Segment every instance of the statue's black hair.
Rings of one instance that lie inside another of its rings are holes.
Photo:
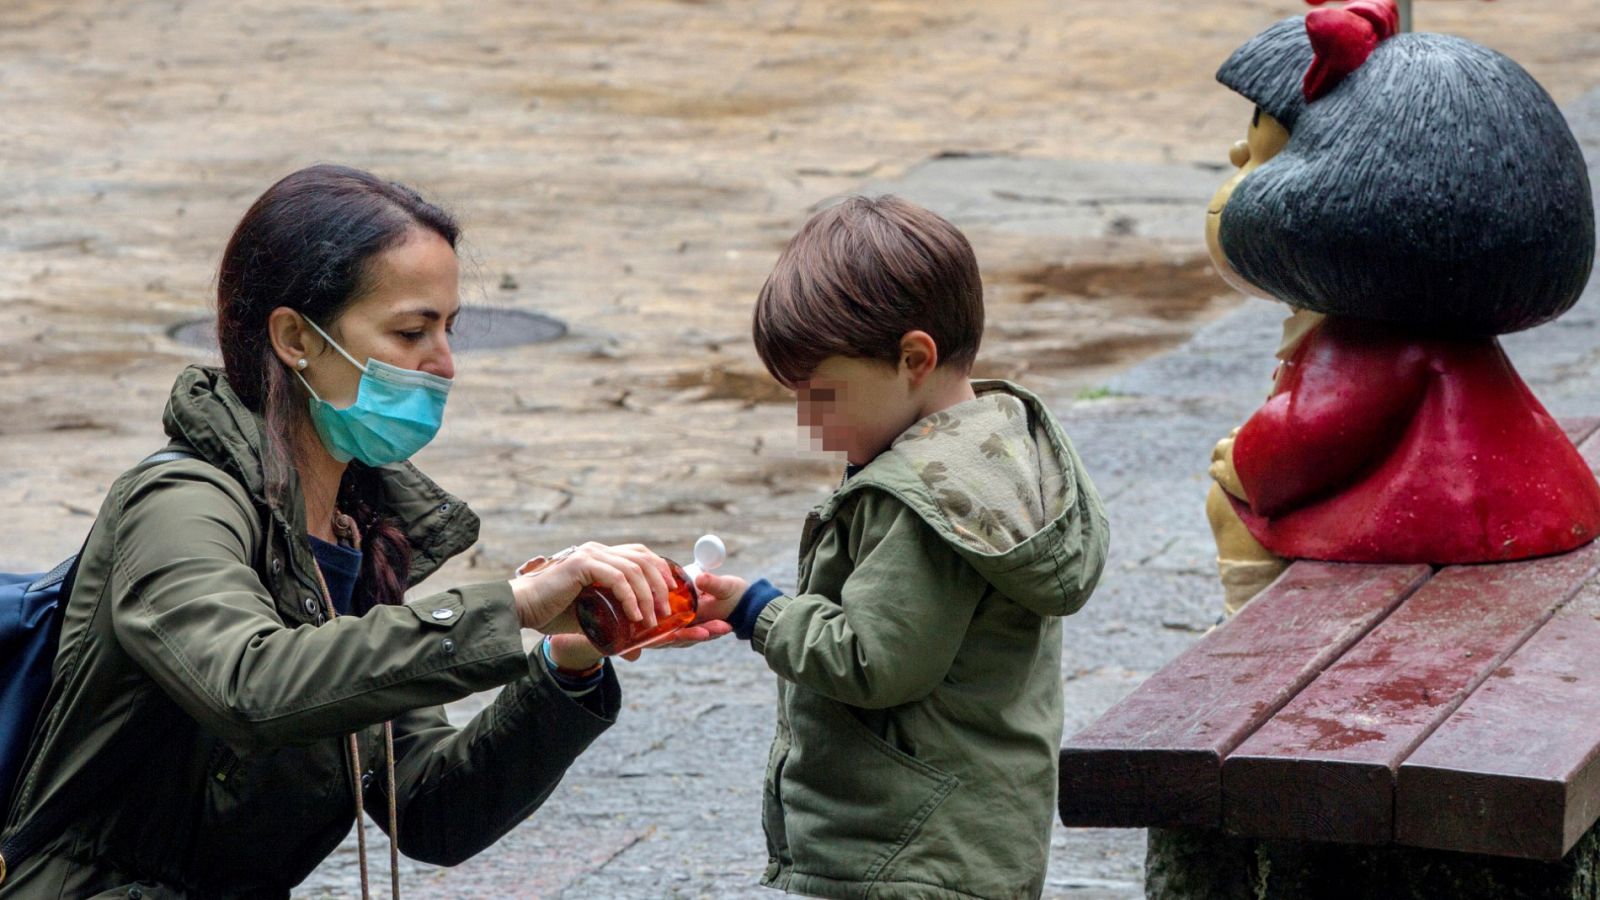
[[[1313,55],[1300,17],[1275,24],[1235,51],[1217,77],[1284,124],[1291,136],[1285,148],[1238,184],[1221,216],[1220,243],[1229,261],[1243,277],[1293,305],[1334,315],[1382,321],[1433,333],[1487,335],[1521,330],[1555,318],[1575,303],[1593,267],[1595,244],[1593,198],[1582,152],[1554,101],[1519,65],[1499,53],[1460,38],[1435,34],[1401,34],[1381,42],[1364,64],[1316,102],[1306,103],[1299,86]]]

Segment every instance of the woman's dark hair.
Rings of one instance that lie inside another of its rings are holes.
[[[921,329],[935,340],[940,364],[966,370],[975,360],[983,330],[982,287],[975,255],[963,234],[944,218],[898,197],[887,195],[876,198],[853,196],[814,215],[785,248],[759,294],[752,331],[758,355],[777,381],[791,387],[806,379],[827,357],[840,356],[898,364],[902,336]]]
[[[293,461],[300,456],[295,442],[309,413],[292,377],[275,354],[268,334],[268,318],[274,309],[287,306],[327,329],[369,288],[370,264],[379,254],[402,243],[412,228],[434,231],[455,248],[460,229],[451,216],[407,187],[347,166],[317,165],[294,172],[270,187],[243,216],[224,251],[218,278],[218,337],[229,387],[264,423],[264,474],[269,504],[281,509],[288,499]],[[411,549],[399,527],[382,515],[377,474],[355,461],[349,466],[340,489],[340,505],[355,518],[362,534],[363,569],[355,591],[358,612],[376,603],[400,603],[409,584]]]
[[[1220,246],[1242,277],[1293,305],[1334,315],[1382,321],[1431,333],[1490,336],[1525,329],[1557,317],[1576,303],[1592,269],[1595,245],[1593,200],[1586,166],[1577,142],[1553,100],[1518,64],[1498,53],[1460,38],[1435,34],[1400,34],[1379,43],[1366,62],[1320,99],[1307,104],[1300,85],[1313,56],[1301,17],[1278,22],[1233,53],[1217,78],[1281,122],[1291,133],[1286,147],[1239,183],[1221,216]]]

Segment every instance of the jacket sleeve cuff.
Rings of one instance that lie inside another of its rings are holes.
[[[770,632],[785,608],[792,602],[794,598],[783,594],[773,599],[764,606],[755,622],[751,639],[751,645],[753,650],[764,655]]]
[[[552,679],[568,696],[576,698],[584,696],[592,692],[602,684],[609,660],[604,658],[585,673],[568,674],[564,672],[555,664],[551,654],[550,638],[546,636],[539,644],[539,653],[546,670]]]
[[[749,585],[735,608],[727,619],[739,639],[750,640],[757,620],[764,608],[773,600],[783,595],[771,582],[764,578]]]
[[[585,743],[615,722],[620,711],[620,684],[610,659],[604,660],[600,671],[591,685],[572,690],[545,659],[542,640],[527,657],[535,691],[550,699],[540,701],[578,712],[580,721],[584,723],[577,731],[590,733],[585,739]]]

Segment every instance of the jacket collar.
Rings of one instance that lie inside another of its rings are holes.
[[[286,501],[274,510],[268,502],[263,464],[265,458],[263,420],[244,405],[219,368],[191,365],[179,375],[166,406],[162,422],[168,437],[229,474],[244,487],[261,512],[292,537],[296,552],[307,545],[303,499],[296,474],[290,472]],[[432,573],[446,560],[470,548],[478,536],[480,520],[462,501],[446,492],[407,461],[368,470],[377,480],[376,506],[381,514],[396,522],[414,550],[408,583],[415,584]]]
[[[977,444],[987,429],[962,429],[954,415],[937,414],[916,424],[845,483],[813,513],[818,524],[834,517],[847,499],[860,491],[873,489],[890,494],[923,519],[935,535],[968,562],[998,590],[1037,614],[1058,616],[1072,613],[1089,597],[1103,567],[1107,545],[1107,523],[1103,505],[1076,452],[1055,417],[1040,398],[1017,385],[997,380],[974,380],[973,387],[980,400],[991,393],[1014,397],[1026,412],[1027,430],[1038,447],[1038,457],[1021,470],[1037,479],[1043,509],[1039,518],[1022,520],[1026,527],[999,547],[972,540],[957,525],[983,527],[982,523],[1001,507],[984,503],[985,493],[967,491],[1023,460],[1002,444],[991,448],[988,441]],[[950,435],[942,451],[927,454],[935,439],[919,440],[928,433]],[[982,456],[950,456],[948,464],[940,455],[953,447]],[[1003,489],[1009,479],[999,479],[991,487]]]

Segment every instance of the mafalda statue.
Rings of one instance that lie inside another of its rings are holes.
[[[1583,545],[1600,534],[1600,487],[1574,446],[1516,373],[1495,337],[1548,322],[1574,305],[1591,271],[1596,246],[1592,195],[1581,150],[1554,101],[1517,63],[1476,43],[1440,34],[1398,34],[1393,0],[1360,0],[1276,23],[1234,52],[1217,79],[1256,104],[1246,138],[1231,150],[1238,172],[1217,193],[1208,212],[1207,237],[1214,264],[1234,286],[1290,305],[1269,401],[1214,451],[1209,508],[1229,614],[1278,576],[1288,559],[1448,564],[1502,561],[1558,553]]]

